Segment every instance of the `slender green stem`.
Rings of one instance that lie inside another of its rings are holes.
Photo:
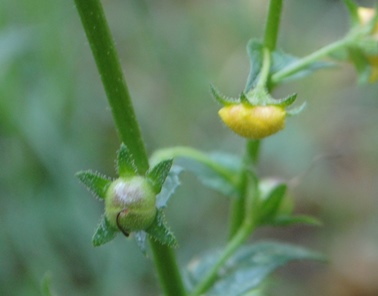
[[[140,174],[144,174],[148,169],[148,158],[131,101],[130,95],[124,78],[115,47],[105,16],[102,6],[99,0],[75,0],[76,6],[79,13],[95,60],[102,80],[116,126],[121,139],[135,157],[135,164]]]
[[[159,243],[152,239],[150,239],[150,244],[152,251],[159,278],[164,292],[166,296],[185,296],[186,294],[185,290],[178,267],[176,262],[175,255],[172,249],[165,245]]]
[[[148,158],[128,90],[122,71],[117,54],[105,16],[102,6],[99,0],[75,0],[76,6],[79,13],[103,83],[112,112],[116,127],[122,140],[134,156],[137,169],[139,174],[144,174],[149,168]],[[154,241],[150,240],[152,250],[156,267],[161,284],[167,296],[185,296],[185,292],[182,280],[177,265],[173,250]]]
[[[281,81],[287,77],[296,73],[300,71],[310,64],[348,45],[352,41],[348,36],[345,38],[330,44],[318,50],[290,65],[272,75],[271,80],[272,84],[276,85]]]
[[[264,38],[264,46],[268,48],[271,52],[275,49],[277,40],[280,21],[281,12],[282,10],[282,0],[271,0],[270,2],[268,15],[266,23]]]
[[[268,48],[264,48],[263,51],[263,61],[262,66],[257,84],[256,85],[255,90],[257,89],[264,90],[266,89],[268,80],[269,78],[271,62],[271,54]]]

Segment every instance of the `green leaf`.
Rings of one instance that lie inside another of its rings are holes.
[[[290,106],[291,105],[296,101],[297,95],[295,92],[294,94],[290,95],[287,97],[282,99],[276,100],[277,101],[273,104],[278,105],[284,107]]]
[[[219,274],[218,280],[210,290],[206,292],[206,296],[227,296],[231,295],[236,296],[242,295],[254,289],[261,287],[261,285],[273,271],[289,262],[297,260],[311,260],[324,261],[325,257],[317,252],[311,251],[301,247],[275,242],[260,242],[247,246],[241,247],[227,262]],[[218,259],[219,253],[213,251],[202,258],[196,259],[193,263],[189,265],[189,270],[186,275],[186,280],[189,290],[192,290],[204,277]]]
[[[90,171],[92,170],[89,170],[85,171],[81,171],[77,173],[76,174],[77,177],[87,188],[90,191],[97,197],[103,199],[105,199],[106,192],[112,181],[108,178],[96,172]]]
[[[202,184],[227,196],[233,195],[237,190],[239,183],[239,176],[243,164],[240,158],[234,155],[225,153],[216,153],[204,154],[200,160],[199,158],[181,157],[177,160],[177,164],[185,169],[194,173]]]
[[[278,49],[279,50],[274,51],[272,55],[272,59],[271,74],[277,73],[278,72],[300,60],[300,59],[294,56],[288,54],[283,51]],[[280,82],[286,81],[290,81],[302,78],[307,76],[318,70],[326,68],[334,67],[336,65],[331,62],[325,62],[317,61],[312,63],[311,63],[301,70],[290,76],[286,77],[282,80]]]
[[[173,161],[171,158],[170,160],[166,160],[159,163],[155,166],[149,171],[147,173],[147,178],[150,183],[151,184],[153,189],[156,194],[160,193],[160,192],[172,166]]]
[[[304,110],[307,105],[307,104],[308,103],[304,102],[298,106],[291,108],[286,110],[287,115],[292,116],[298,115],[299,114]]]
[[[311,216],[305,215],[293,215],[295,216],[287,215],[278,215],[272,222],[273,225],[278,226],[286,226],[298,224],[303,224],[313,226],[321,226],[322,222],[316,218]]]
[[[41,283],[41,291],[43,296],[51,296],[56,295],[52,292],[51,285],[51,276],[50,272],[46,272],[43,277]]]
[[[174,235],[169,228],[166,221],[165,216],[162,210],[158,210],[154,221],[151,226],[147,229],[145,230],[151,237],[159,242],[164,245],[167,245],[171,247],[176,247],[177,243],[176,239]]]
[[[273,189],[271,191],[268,196],[264,199],[263,200],[259,208],[259,213],[258,211],[259,217],[259,224],[267,224],[274,220],[274,219],[283,200],[284,199],[287,188],[286,184],[279,184]]]
[[[125,178],[132,177],[138,174],[138,170],[135,164],[135,159],[126,145],[122,143],[120,148],[117,154],[117,167],[119,176]]]
[[[172,195],[173,195],[177,187],[180,185],[179,176],[183,169],[179,166],[173,165],[170,171],[169,172],[160,192],[156,197],[156,205],[158,209],[166,207],[167,203]]]
[[[102,245],[110,241],[115,237],[118,232],[118,230],[112,227],[104,216],[103,216],[92,238],[92,242],[95,247]]]
[[[250,70],[244,92],[247,93],[256,86],[257,81],[261,70],[263,58],[263,45],[260,41],[253,39],[252,39],[248,42],[247,47],[247,52],[249,57],[250,65]]]

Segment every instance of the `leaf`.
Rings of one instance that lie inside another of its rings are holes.
[[[349,47],[348,49],[349,57],[352,61],[358,74],[358,83],[360,84],[364,84],[368,83],[370,78],[371,72],[371,67],[366,57],[362,52],[362,51],[356,48]]]
[[[258,223],[261,224],[267,224],[274,220],[274,219],[283,200],[286,192],[287,188],[286,184],[279,184],[273,189],[271,191],[267,197],[262,202],[259,208],[259,218]]]
[[[307,105],[307,104],[308,103],[304,102],[298,106],[288,109],[286,111],[289,116],[292,116],[297,115],[303,111]]]
[[[356,25],[359,23],[358,10],[358,5],[352,0],[343,0],[344,3],[349,13],[350,18],[352,22],[352,24]]]
[[[292,215],[294,216],[288,215],[278,215],[272,222],[273,225],[278,226],[286,226],[298,224],[302,224],[314,226],[321,226],[322,222],[316,218],[311,216],[305,215]]]
[[[106,177],[96,172],[90,171],[92,170],[89,170],[85,171],[81,171],[77,173],[76,172],[76,176],[87,188],[90,191],[97,197],[103,199],[105,199],[106,192],[112,181]]]
[[[256,86],[258,76],[259,76],[261,70],[263,58],[263,46],[261,42],[257,40],[253,39],[252,39],[248,42],[247,47],[247,52],[249,57],[250,65],[250,70],[244,92],[247,93]]]
[[[177,241],[174,235],[169,228],[166,221],[165,216],[162,210],[158,210],[154,221],[151,226],[147,229],[145,231],[154,239],[164,245],[167,245],[171,247],[176,247],[177,245]]]
[[[166,207],[167,203],[170,198],[174,193],[177,187],[180,185],[179,176],[183,169],[179,166],[173,165],[170,171],[169,172],[160,192],[156,197],[156,205],[158,209]]]
[[[271,73],[272,75],[290,66],[299,60],[299,58],[288,54],[283,51],[278,49],[278,50],[274,51],[272,55],[272,60]],[[291,75],[286,77],[282,80],[280,82],[286,81],[290,81],[302,78],[311,74],[316,71],[325,68],[335,67],[335,64],[331,62],[324,62],[318,61],[309,64],[301,70]]]
[[[117,154],[117,167],[119,176],[124,178],[131,177],[132,177],[138,174],[138,170],[135,164],[135,159],[126,145],[122,143],[120,148]]]
[[[171,158],[170,160],[166,160],[159,163],[155,166],[148,172],[147,173],[147,178],[151,185],[155,193],[156,194],[161,193],[160,192],[172,166],[173,161]]]
[[[205,154],[204,153],[202,158],[180,157],[176,163],[185,169],[194,173],[202,184],[223,194],[229,196],[233,194],[237,191],[237,187],[239,183],[239,177],[242,166],[242,162],[240,158],[231,154],[221,153],[217,153]]]
[[[92,238],[92,242],[95,247],[102,245],[110,241],[115,237],[118,232],[118,230],[112,227],[104,216],[103,216]]]
[[[261,242],[242,247],[231,257],[220,271],[218,280],[210,290],[206,292],[206,296],[230,296],[228,295],[238,296],[260,287],[261,285],[273,271],[289,262],[297,260],[310,260],[325,261],[324,256],[316,252],[300,247],[277,242]],[[189,266],[189,270],[186,275],[186,280],[189,290],[192,290],[205,276],[217,260],[220,253],[214,251],[197,260]]]

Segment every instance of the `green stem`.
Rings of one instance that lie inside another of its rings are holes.
[[[178,267],[176,262],[175,255],[173,251],[170,247],[161,244],[153,239],[149,240],[153,255],[155,264],[157,269],[158,276],[164,292],[168,296],[185,296],[186,294],[185,290]]]
[[[266,23],[264,38],[264,46],[270,50],[270,51],[274,51],[276,44],[277,40],[280,21],[280,19],[282,8],[282,0],[271,0],[270,2],[268,15]]]
[[[131,152],[135,159],[135,164],[139,174],[143,175],[149,168],[148,158],[128,90],[122,71],[117,54],[105,16],[102,6],[99,0],[75,0],[76,6],[86,33],[96,63],[105,89],[115,123],[121,139]],[[156,267],[161,284],[167,296],[185,296],[185,292],[181,276],[180,275],[173,250],[154,241],[150,240],[151,247],[154,257]]]
[[[300,71],[306,67],[310,64],[348,45],[352,41],[348,36],[345,38],[330,44],[320,49],[290,65],[272,75],[271,81],[274,86],[287,77],[292,75]]]
[[[134,156],[138,173],[143,174],[148,170],[148,158],[131,101],[130,95],[124,78],[115,47],[105,16],[102,6],[99,0],[75,0],[76,6],[80,16],[83,25],[95,60],[102,80],[116,126],[121,139]]]

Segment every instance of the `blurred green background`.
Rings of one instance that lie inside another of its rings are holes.
[[[119,143],[101,83],[73,2],[65,0],[1,0],[0,8],[0,295],[40,295],[42,279],[49,279],[56,295],[160,295],[152,260],[143,258],[134,241],[119,236],[112,242],[99,248],[92,248],[91,237],[103,210],[102,203],[95,200],[74,177],[75,172],[84,169],[93,169],[114,177],[114,159]],[[260,170],[262,176],[279,176],[289,181],[298,212],[312,214],[324,221],[323,227],[291,227],[287,229],[260,229],[255,238],[277,238],[322,251],[331,259],[329,264],[307,262],[291,264],[275,273],[267,295],[372,295],[378,295],[378,85],[356,86],[355,70],[347,64],[337,68],[320,72],[301,81],[285,85],[275,91],[277,98],[297,91],[300,101],[307,101],[308,107],[300,116],[290,119],[285,130],[264,142]],[[213,83],[227,95],[235,96],[243,89],[249,68],[245,46],[250,37],[261,37],[268,1],[254,0],[181,0],[107,0],[103,2],[118,49],[149,153],[159,148],[177,145],[189,145],[205,151],[221,150],[241,154],[245,142],[226,129],[217,117],[218,106],[209,95],[209,84]],[[227,233],[228,200],[201,186],[193,175],[183,173],[181,186],[172,199],[167,212],[168,219],[180,242],[177,252],[180,265],[184,266],[195,255],[224,243]],[[320,0],[311,1],[285,0],[279,43],[286,51],[299,56],[304,55],[342,36],[347,30],[348,20],[341,1]],[[372,1],[360,2],[372,6]]]

